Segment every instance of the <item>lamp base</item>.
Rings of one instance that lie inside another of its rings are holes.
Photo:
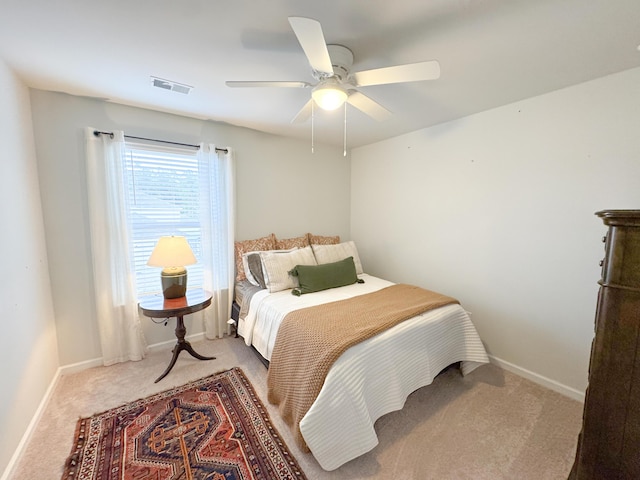
[[[187,270],[183,267],[169,267],[162,270],[161,277],[161,282],[164,299],[171,299],[183,297],[186,295],[187,283]]]

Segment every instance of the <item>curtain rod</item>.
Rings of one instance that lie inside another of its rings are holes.
[[[199,148],[199,145],[190,144],[174,142],[141,137],[126,135],[124,135],[125,138],[150,141],[175,145],[195,148]],[[102,131],[94,130],[94,135],[97,136],[102,135],[100,134],[109,135],[112,139],[114,135],[113,132],[106,132]],[[216,152],[221,152],[228,153],[228,149],[215,147]]]

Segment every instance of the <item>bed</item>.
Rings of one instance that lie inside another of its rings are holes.
[[[401,409],[408,395],[415,390],[432,382],[436,375],[448,366],[459,362],[461,371],[465,375],[489,360],[487,354],[467,312],[457,303],[451,303],[416,315],[349,348],[335,360],[310,408],[295,427],[320,465],[324,470],[333,470],[374,448],[378,442],[374,426],[375,421],[384,414]],[[267,361],[271,361],[277,342],[279,328],[289,313],[337,301],[345,301],[384,290],[393,286],[392,282],[364,273],[358,257],[353,263],[357,281],[350,284],[292,296],[294,288],[252,288],[241,282],[244,287],[239,299],[242,304],[237,329],[247,345],[252,347]],[[358,256],[353,242],[347,242],[338,247],[327,247],[331,260],[348,254]],[[273,267],[267,258],[277,254],[262,256],[265,277]],[[322,254],[307,258],[308,263],[327,260],[327,256]],[[280,270],[290,268],[290,263]]]

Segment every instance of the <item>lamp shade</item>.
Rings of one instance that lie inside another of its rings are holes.
[[[163,236],[158,241],[147,263],[148,266],[163,267],[182,267],[186,265],[191,265],[197,263],[196,259],[189,244],[184,236]]]
[[[187,272],[184,266],[198,263],[185,237],[183,236],[164,236],[159,239],[147,262],[149,266],[163,267],[161,274],[161,282],[163,294],[166,299],[179,298],[185,296],[187,285]]]
[[[330,84],[322,84],[317,86],[312,92],[312,97],[313,99],[319,107],[325,110],[335,110],[345,103],[348,97],[347,92],[340,85],[328,83]]]

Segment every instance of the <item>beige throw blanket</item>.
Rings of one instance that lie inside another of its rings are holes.
[[[303,450],[309,451],[299,430],[299,424],[319,394],[329,369],[342,353],[350,347],[423,312],[453,303],[459,303],[456,299],[411,285],[397,284],[377,291],[348,299],[293,311],[284,318],[279,328],[271,358],[267,381],[269,402],[278,405],[283,419],[293,428],[296,441]]]

